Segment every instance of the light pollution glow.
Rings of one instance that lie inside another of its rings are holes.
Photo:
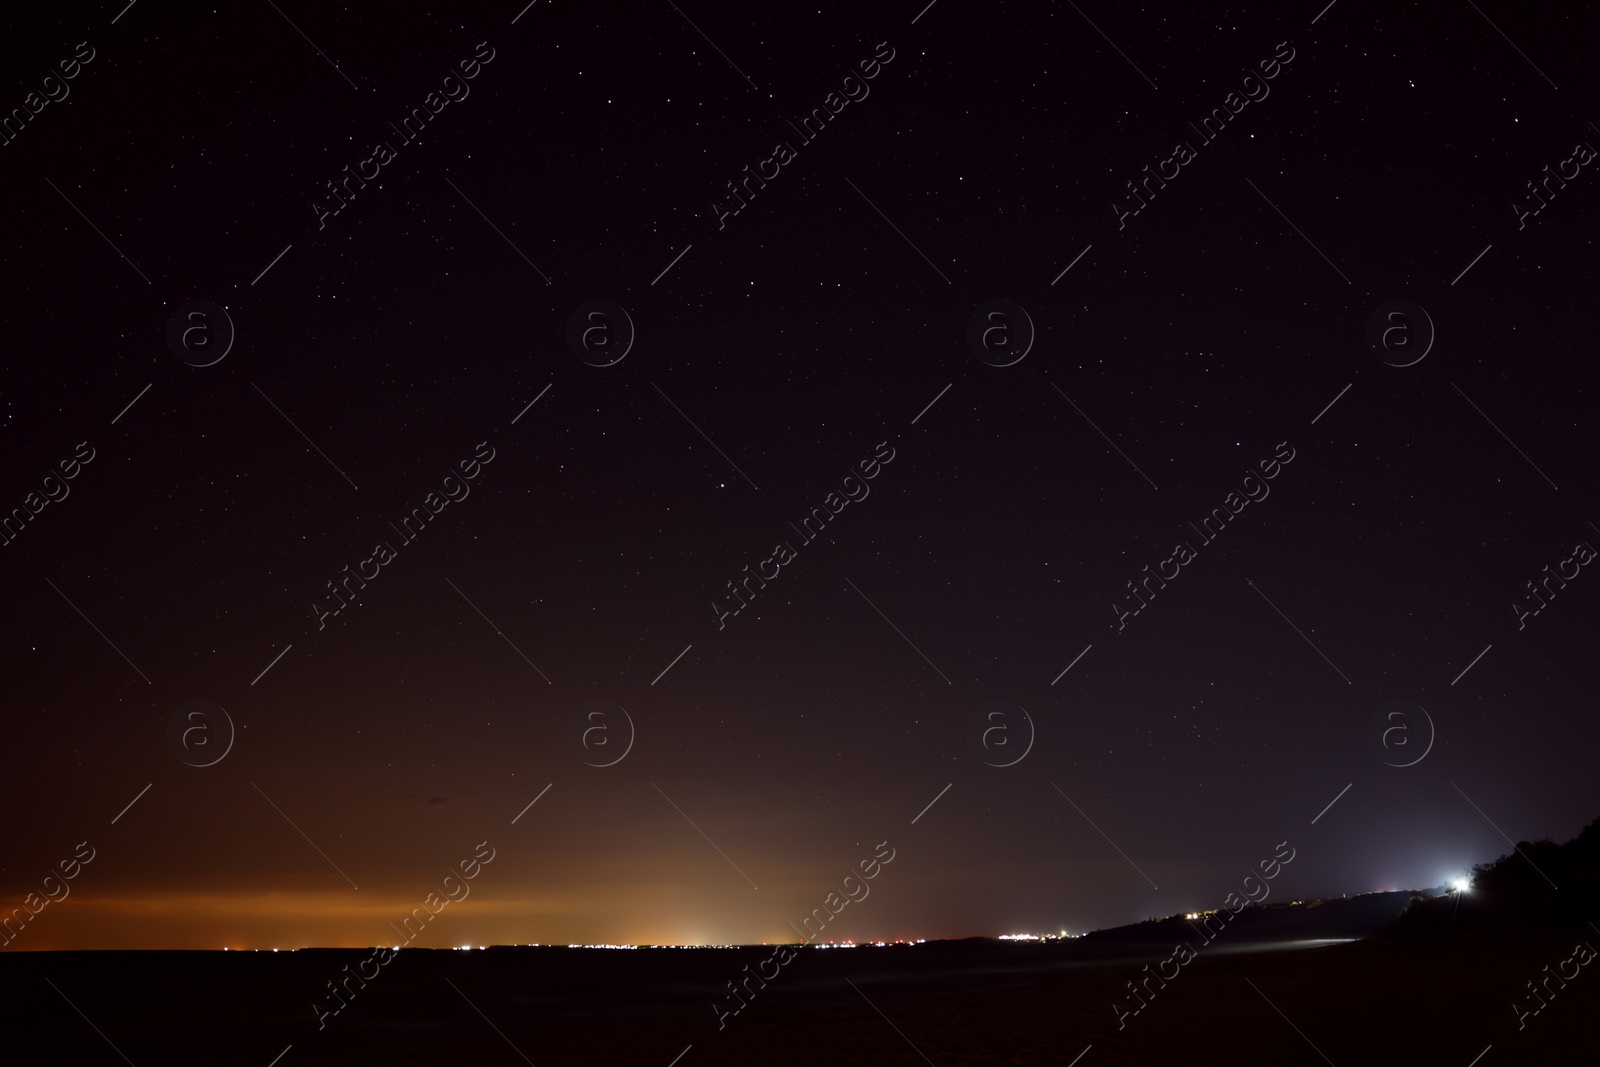
[[[355,899],[356,892],[321,891],[242,894],[177,894],[105,898],[79,893],[39,914],[8,951],[109,949],[114,950],[286,950],[310,947],[366,948],[397,943],[394,927],[418,905],[416,900],[390,895],[374,900]],[[663,946],[793,942],[799,940],[783,923],[762,923],[759,937],[732,939],[712,932],[733,927],[726,916],[714,924],[691,919],[650,922],[615,916],[614,903],[587,896],[492,897],[475,893],[471,899],[452,906],[411,943],[411,947],[446,949],[469,945],[658,945]],[[901,934],[856,940],[894,940]]]

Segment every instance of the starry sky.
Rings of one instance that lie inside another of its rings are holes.
[[[1216,905],[1283,841],[1295,849],[1279,898],[1440,885],[1523,839],[1569,837],[1594,816],[1596,505],[1592,323],[1597,195],[1592,13],[1483,4],[899,5],[494,4],[458,9],[254,3],[223,12],[112,0],[7,14],[5,102],[3,473],[4,911],[44,897],[9,950],[389,944],[393,926],[482,851],[494,855],[419,944],[796,941],[795,924],[880,850],[895,856],[829,937],[923,938],[1089,929]]]

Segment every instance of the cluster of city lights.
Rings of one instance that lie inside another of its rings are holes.
[[[643,945],[600,943],[569,943],[565,947],[571,949],[598,949],[629,950],[642,948],[653,949],[735,949],[748,947],[742,944],[651,944]],[[925,944],[925,939],[899,939],[857,942],[852,939],[814,943],[802,947],[821,949],[855,948],[865,946],[885,947],[893,945]],[[1078,938],[1084,936],[1062,930],[1057,933],[1015,933],[998,935],[1000,941],[1047,942]],[[1456,894],[1469,894],[1473,888],[1470,876],[1452,878],[1449,891]],[[1199,920],[1217,913],[1217,908],[1183,913],[1182,918],[1189,921]],[[485,950],[487,946],[462,945],[455,947],[457,951]],[[246,949],[242,951],[263,951],[280,952],[278,948],[266,949]],[[545,946],[538,943],[526,943],[526,947],[562,947],[558,946]],[[1300,906],[1304,901],[1294,900],[1286,903]],[[397,953],[403,946],[395,945],[394,949]],[[227,946],[222,951],[231,951]]]
[[[607,949],[616,950],[657,949],[735,949],[748,947],[742,944],[680,944],[676,945],[656,944],[639,945],[603,943],[569,943],[565,947],[571,949]],[[926,939],[896,939],[858,942],[851,939],[815,943],[803,946],[818,949],[838,949],[868,946],[877,947],[924,944]],[[1001,934],[999,940],[1024,941],[1051,941],[1084,936],[1080,934],[1071,934],[1063,930],[1056,934]],[[454,951],[485,951],[489,946],[467,944],[453,947]],[[525,943],[525,947],[563,947],[558,945],[545,946],[540,943]],[[260,952],[264,951],[279,952],[278,948],[266,949],[245,949],[241,951]],[[404,947],[396,944],[392,949],[397,952]],[[228,946],[222,951],[233,951]],[[298,949],[287,949],[292,953]]]
[[[636,945],[610,944],[569,944],[565,947],[572,948],[603,949],[636,949],[640,947]]]
[[[1022,941],[1039,941],[1044,942],[1076,938],[1083,935],[1069,933],[1063,930],[1055,934],[1033,934],[1027,933],[999,935],[999,940]]]

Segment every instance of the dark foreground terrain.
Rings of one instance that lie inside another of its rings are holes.
[[[1514,932],[1456,927],[1416,934],[1380,933],[1406,903],[1402,894],[1382,894],[1306,907],[1249,911],[1210,943],[1180,919],[1054,943],[974,941],[802,952],[720,1028],[711,1001],[735,1005],[726,987],[771,954],[769,949],[623,950],[505,948],[477,951],[406,949],[319,1026],[314,1001],[332,1007],[328,986],[369,955],[366,951],[324,950],[272,953],[11,953],[0,957],[10,1050],[49,1049],[51,1062],[110,1064],[280,1064],[636,1064],[691,1067],[704,1064],[1071,1064],[1222,1064],[1470,1064],[1487,1048],[1481,1067],[1594,1054],[1600,975],[1572,959],[1577,942],[1600,946],[1600,934],[1588,927]],[[1519,1021],[1512,1002],[1537,1007],[1525,983],[1548,980],[1544,1009]],[[1145,964],[1174,978],[1141,986],[1142,1010],[1125,983],[1146,978]],[[1186,965],[1167,963],[1179,938],[1199,951]]]

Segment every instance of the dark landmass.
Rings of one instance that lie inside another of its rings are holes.
[[[1396,921],[1414,899],[1413,892],[1369,893],[1353,897],[1299,902],[1269,902],[1247,907],[1229,920],[1224,931],[1207,938],[1205,917],[1189,920],[1180,916],[1154,919],[1137,924],[1091,932],[1078,940],[1088,947],[1157,944],[1169,947],[1180,940],[1202,945],[1212,939],[1217,946],[1238,941],[1265,941],[1269,942],[1349,940],[1370,937]]]
[[[1568,844],[1534,843],[1475,870],[1470,892],[1375,893],[1326,901],[1272,902],[1246,908],[1209,940],[1181,915],[1069,939],[1027,943],[980,938],[922,944],[802,950],[765,984],[750,978],[771,947],[615,950],[512,946],[477,951],[406,949],[363,985],[350,977],[371,951],[0,953],[0,992],[10,1012],[12,1047],[50,1048],[53,1062],[155,1064],[318,1064],[673,1064],[827,1064],[1069,1064],[1088,1048],[1080,1066],[1270,1062],[1356,1064],[1472,1063],[1489,1048],[1481,1066],[1551,1060],[1594,1045],[1587,1023],[1600,1000],[1600,978],[1586,966],[1600,935],[1593,925],[1600,839],[1593,824]],[[1195,950],[1181,968],[1169,958],[1179,942]],[[739,983],[746,1004],[740,1011],[728,983]]]
[[[1419,899],[1403,914],[1390,933],[1403,936],[1445,936],[1467,932],[1515,932],[1586,926],[1600,920],[1600,819],[1591,822],[1573,839],[1560,845],[1547,840],[1517,843],[1515,850],[1491,863],[1474,866],[1470,892]]]

